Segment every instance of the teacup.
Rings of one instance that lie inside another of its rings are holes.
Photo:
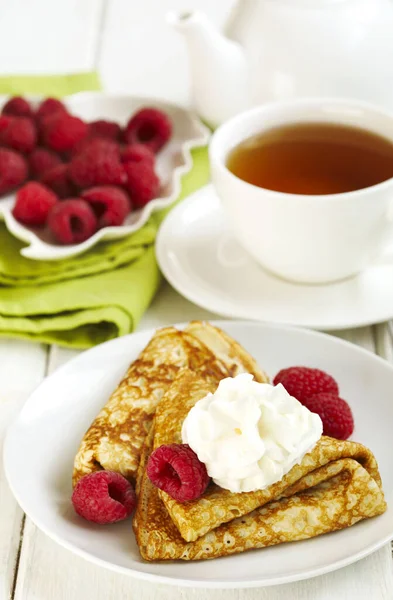
[[[209,151],[213,183],[231,223],[234,234],[243,247],[266,269],[283,278],[295,282],[317,284],[329,283],[353,276],[365,269],[382,254],[392,236],[393,179],[356,191],[325,195],[305,195],[276,192],[249,184],[232,173],[226,165],[228,155],[241,141],[266,130],[286,124],[303,123],[337,123],[361,128],[385,137],[393,143],[393,115],[379,108],[354,100],[305,99],[282,103],[267,104],[239,115],[223,124],[213,135]]]

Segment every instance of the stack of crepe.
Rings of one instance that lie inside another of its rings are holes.
[[[190,323],[183,332],[171,327],[157,331],[147,346],[132,364],[121,382],[84,436],[75,459],[73,478],[74,486],[84,475],[103,469],[118,472],[132,481],[136,478],[142,447],[151,426],[157,406],[172,384],[181,369],[187,368],[216,385],[223,378],[246,372],[252,373],[257,381],[266,382],[268,377],[259,370],[255,361],[241,346],[222,331],[207,323],[196,321]]]
[[[135,482],[139,503],[132,523],[142,557],[147,560],[193,560],[213,558],[287,542],[306,539],[351,526],[361,520],[382,514],[386,509],[381,480],[375,458],[368,449],[358,443],[339,441],[323,436],[309,454],[278,482],[263,490],[246,493],[232,493],[211,483],[202,497],[194,501],[181,504],[153,486],[146,475],[146,466],[150,453],[163,444],[181,443],[181,426],[191,407],[210,392],[214,392],[221,379],[244,372],[252,373],[257,381],[267,382],[266,375],[260,371],[255,361],[240,345],[219,329],[207,323],[193,322],[184,331],[168,328],[157,332],[147,347],[132,365],[121,383],[84,437],[75,460],[74,484],[84,475],[99,469],[116,470]]]

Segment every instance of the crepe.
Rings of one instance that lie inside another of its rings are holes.
[[[267,374],[261,370],[254,358],[236,341],[223,331],[207,322],[193,321],[185,328],[186,332],[198,338],[216,357],[224,362],[233,377],[240,373],[249,373],[253,374],[255,380],[262,383],[270,381]]]
[[[144,440],[150,428],[157,404],[170,386],[180,369],[186,367],[202,374],[217,385],[222,378],[244,372],[252,372],[257,381],[267,381],[266,376],[258,368],[257,364],[240,345],[220,330],[207,323],[194,321],[183,332],[171,327],[157,331],[147,346],[132,364],[121,382],[84,436],[74,461],[73,483],[74,487],[81,477],[95,471],[103,469],[119,472],[130,480],[135,479]]]
[[[182,559],[187,560],[211,559],[286,542],[291,542],[307,539],[348,527],[363,519],[379,515],[386,510],[382,492],[363,467],[356,460],[336,461],[337,475],[312,488],[269,503],[247,515],[236,519],[206,534],[193,542],[186,542],[170,518],[158,494],[158,490],[150,482],[143,468],[139,484],[139,500],[133,523],[134,530],[142,558],[149,561]],[[150,451],[147,439],[141,465],[146,464]]]
[[[146,474],[145,466],[151,450],[165,443],[179,443],[181,426],[184,418],[193,404],[208,392],[212,384],[195,373],[184,370],[178,376],[158,406],[154,426],[146,441],[138,475],[138,505],[133,524],[136,537],[142,557],[148,560],[180,559],[189,560],[212,558],[285,542],[309,538],[350,526],[362,519],[379,515],[386,510],[381,480],[376,461],[371,452],[360,444],[322,437],[314,449],[280,481],[265,490],[251,493],[234,494],[212,484],[201,498],[193,502],[180,504],[152,485]]]

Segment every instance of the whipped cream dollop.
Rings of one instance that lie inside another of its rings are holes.
[[[311,412],[296,399],[290,395],[281,384],[275,386],[255,382],[251,374],[241,374],[236,377],[222,380],[214,394],[210,394],[196,403],[185,419],[182,430],[182,442],[188,444],[206,466],[209,475],[217,485],[233,492],[245,492],[261,490],[280,480],[296,464],[301,462],[305,454],[312,450],[322,434],[323,426],[319,416]]]

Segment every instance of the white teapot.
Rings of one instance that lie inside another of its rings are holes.
[[[212,126],[216,126],[241,111],[261,103],[306,96],[341,97],[362,99],[393,110],[393,0],[238,0],[224,32],[220,32],[212,25],[204,14],[199,12],[171,13],[168,20],[186,37],[190,61],[195,108],[202,118]]]

